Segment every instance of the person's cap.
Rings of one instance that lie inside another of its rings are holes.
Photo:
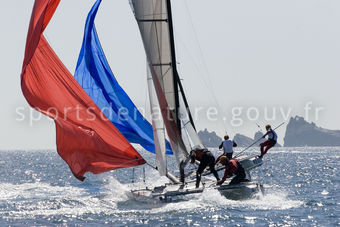
[[[217,162],[222,164],[224,162],[230,161],[229,160],[227,156],[222,156],[218,159],[220,160]]]

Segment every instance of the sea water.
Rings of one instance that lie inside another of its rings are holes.
[[[240,201],[228,200],[215,190],[207,190],[200,194],[184,196],[179,202],[165,203],[155,200],[143,200],[132,195],[129,190],[156,186],[167,182],[166,178],[159,176],[157,172],[146,166],[119,170],[97,175],[87,174],[85,182],[81,182],[74,178],[65,162],[52,150],[28,151],[21,150],[13,151],[0,151],[0,226],[149,226],[183,225],[188,226],[333,226],[340,226],[340,178],[339,174],[340,162],[340,148],[277,148],[270,150],[263,160],[263,165],[252,171],[253,181],[264,183],[265,195],[252,199]],[[152,164],[155,156],[141,150],[142,155]],[[173,158],[169,158],[168,163],[169,168],[175,170],[175,164]],[[253,150],[248,153],[253,154],[259,151]],[[219,153],[214,150],[215,156]]]

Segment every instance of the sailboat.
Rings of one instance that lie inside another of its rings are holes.
[[[148,66],[147,75],[151,112],[160,110],[162,118],[152,118],[153,139],[150,139],[150,131],[146,132],[149,127],[139,113],[137,119],[129,118],[126,123],[110,117],[99,107],[114,103],[110,110],[117,111],[121,107],[135,108],[132,102],[115,81],[103,53],[94,25],[94,20],[101,0],[97,0],[91,10],[87,19],[83,47],[79,58],[75,78],[71,75],[44,38],[43,33],[58,6],[60,0],[35,0],[30,26],[27,38],[25,57],[21,77],[23,93],[31,106],[55,120],[57,133],[57,151],[69,166],[73,174],[80,180],[84,180],[84,173],[89,172],[96,174],[111,170],[142,165],[147,163],[130,143],[140,143],[145,149],[156,153],[156,168],[161,176],[169,177],[170,183],[151,189],[133,190],[134,195],[165,200],[170,200],[174,197],[189,194],[200,193],[207,188],[213,188],[228,196],[237,198],[251,195],[262,191],[262,185],[251,181],[235,185],[227,185],[215,186],[216,182],[206,180],[204,186],[195,189],[194,181],[183,181],[192,174],[185,172],[190,150],[194,147],[204,148],[197,134],[186,96],[177,70],[171,8],[171,0],[134,0],[130,1],[133,10],[140,30],[146,54]],[[262,165],[262,160],[255,157],[240,157],[239,160],[248,173],[252,169]],[[176,177],[166,167],[166,154],[172,153],[175,157],[181,177]],[[64,109],[80,107],[77,114],[74,110],[69,114],[65,114]],[[91,119],[95,116],[92,121],[85,121],[77,118],[79,112],[83,119]],[[59,113],[64,113],[61,117],[57,117]],[[96,92],[97,96],[92,93]]]
[[[171,0],[130,0],[130,4],[134,13],[141,35],[146,55],[148,66],[147,74],[150,100],[151,107],[158,105],[161,110],[163,120],[153,121],[154,136],[156,152],[161,159],[157,158],[157,165],[161,176],[168,172],[165,166],[165,160],[162,155],[165,154],[165,147],[162,143],[166,131],[179,168],[180,176],[180,183],[176,182],[151,189],[133,191],[137,194],[151,197],[155,197],[166,200],[174,196],[197,193],[201,193],[206,188],[214,188],[218,190],[229,197],[239,198],[243,196],[250,196],[263,190],[262,185],[252,182],[247,182],[236,185],[228,185],[216,186],[216,182],[208,181],[202,188],[195,188],[195,182],[191,181],[184,184],[184,170],[188,162],[189,151],[194,148],[205,148],[197,134],[186,96],[177,68],[172,15]],[[240,157],[239,161],[246,170],[249,176],[249,171],[252,169],[262,165],[262,160],[254,156],[252,157]]]

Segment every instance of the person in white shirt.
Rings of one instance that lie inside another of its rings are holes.
[[[220,150],[223,150],[223,154],[221,155],[224,155],[228,157],[228,159],[231,159],[233,154],[233,148],[238,146],[237,145],[233,140],[230,140],[228,135],[225,135],[224,138],[224,140],[219,147]]]

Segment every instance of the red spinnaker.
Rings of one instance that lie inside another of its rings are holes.
[[[57,149],[60,156],[66,161],[74,175],[80,180],[84,180],[83,175],[87,172],[91,172],[96,174],[119,168],[128,167],[144,164],[146,162],[105,116],[77,82],[59,59],[44,37],[43,32],[53,15],[60,1],[61,0],[36,0],[34,5],[27,37],[25,55],[21,77],[21,85],[23,93],[29,104],[34,108],[55,120],[57,136]]]

